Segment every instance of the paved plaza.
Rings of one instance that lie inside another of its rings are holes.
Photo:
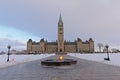
[[[70,66],[54,67],[46,67],[41,65],[41,60],[40,60],[24,63],[0,69],[0,80],[119,80],[120,78],[120,67],[118,67],[110,65],[104,64],[97,62],[90,61],[77,58],[66,55],[64,55],[64,58],[70,58],[78,60],[78,63],[75,65]],[[49,57],[50,58],[49,59],[54,58],[58,57],[57,56],[56,54],[55,56]],[[49,58],[44,58],[45,59],[41,59],[43,60],[47,59]]]

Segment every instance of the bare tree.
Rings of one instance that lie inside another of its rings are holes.
[[[98,43],[97,45],[99,49],[99,51],[100,53],[103,46],[103,44],[102,43]]]

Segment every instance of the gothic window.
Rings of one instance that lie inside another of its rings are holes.
[[[62,28],[59,28],[60,31],[62,31]]]

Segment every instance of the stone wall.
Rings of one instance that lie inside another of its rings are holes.
[[[33,53],[54,53],[58,52],[58,46],[57,42],[45,42],[43,39],[39,42],[32,42],[32,40],[29,40],[27,43],[27,49],[28,53],[32,52]],[[83,42],[81,41],[83,40],[78,39],[77,41],[73,42],[64,42],[64,52],[69,52],[74,53],[78,52],[87,53],[91,53],[89,52],[93,53],[94,51],[94,42],[91,38],[89,41]]]
[[[57,45],[46,45],[45,48],[45,52],[48,53],[52,53],[57,52]]]
[[[82,52],[87,52],[88,54],[89,50],[89,44],[84,43],[83,45],[82,43]]]
[[[73,45],[66,44],[68,45],[65,45],[65,52],[76,52],[76,45],[71,44]]]
[[[32,45],[32,52],[38,53],[41,52],[42,48],[41,50],[40,45],[34,45],[36,44]]]

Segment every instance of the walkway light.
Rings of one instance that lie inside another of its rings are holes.
[[[109,45],[106,45],[105,47],[107,50],[107,58],[104,58],[104,60],[110,61],[108,48],[109,48]]]
[[[7,62],[9,62],[9,60],[10,50],[11,46],[9,45],[7,46],[8,50],[8,55]]]

